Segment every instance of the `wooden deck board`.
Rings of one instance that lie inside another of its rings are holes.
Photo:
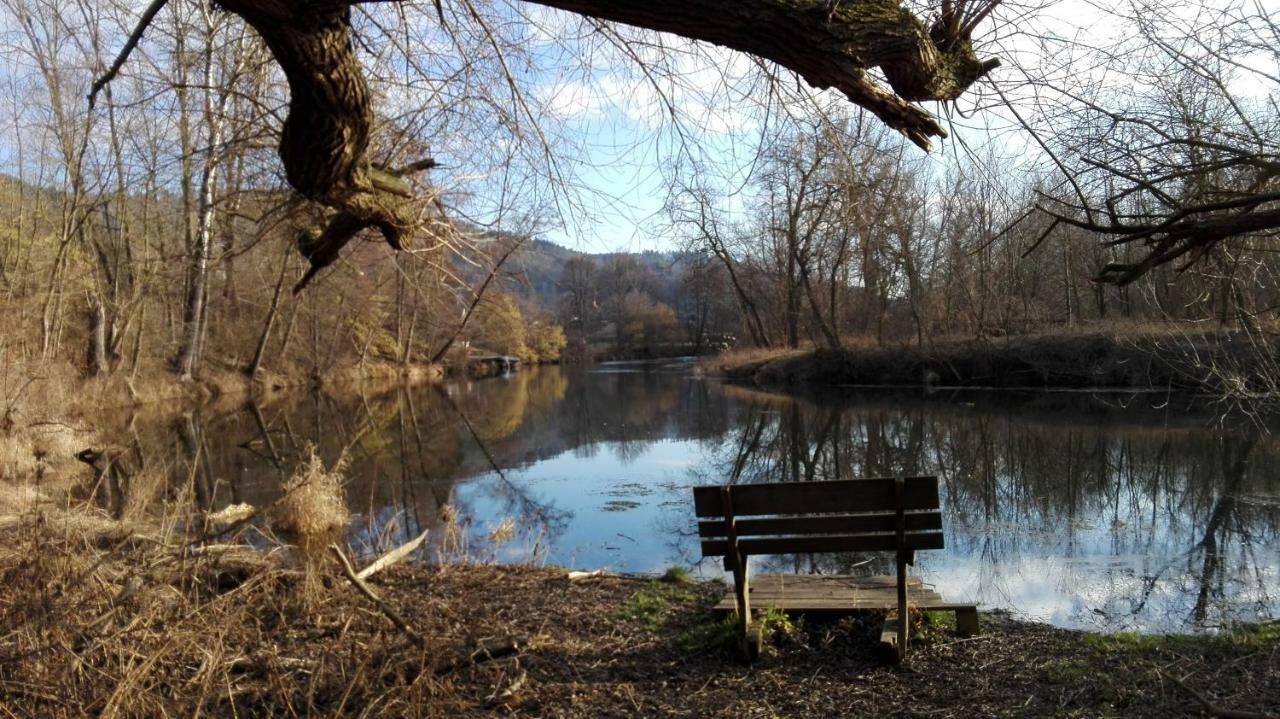
[[[761,609],[772,608],[791,611],[820,612],[845,612],[895,609],[897,605],[896,582],[893,577],[857,577],[838,575],[789,575],[763,574],[752,578],[750,584],[751,606]],[[952,609],[972,606],[946,602],[941,595],[931,589],[925,588],[919,577],[908,577],[908,600],[911,605],[922,608]],[[718,611],[734,612],[736,604],[730,591],[714,608]]]

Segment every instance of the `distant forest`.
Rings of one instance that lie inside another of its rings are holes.
[[[1115,59],[1118,76],[1150,80],[1110,86],[1097,103],[1042,104],[1027,125],[1043,155],[975,151],[959,140],[940,163],[860,108],[772,83],[754,119],[784,113],[786,120],[755,125],[749,175],[731,191],[699,170],[667,178],[662,218],[646,229],[666,252],[589,255],[539,240],[575,210],[563,166],[583,159],[553,108],[529,109],[538,92],[525,93],[524,127],[505,113],[508,89],[491,75],[525,45],[464,13],[451,14],[458,52],[424,58],[395,47],[363,68],[378,97],[431,90],[433,101],[381,113],[369,171],[421,204],[398,253],[366,224],[328,250],[317,227],[334,227],[335,209],[288,188],[277,147],[288,88],[269,51],[234,15],[187,3],[167,6],[124,71],[89,105],[85,93],[134,19],[134,8],[72,0],[47,6],[4,0],[3,62],[9,87],[0,195],[0,349],[8,361],[67,364],[83,375],[198,377],[203,371],[312,377],[373,363],[406,367],[447,361],[478,350],[517,354],[531,361],[699,353],[727,347],[847,347],[995,338],[1117,325],[1261,330],[1280,300],[1271,221],[1277,212],[1274,96],[1241,91],[1237,53],[1256,47],[1272,25],[1208,19],[1202,29],[1218,46],[1173,44],[1187,29],[1146,17],[1125,18],[1142,52]],[[369,10],[368,21],[407,22],[386,8]],[[413,10],[424,34],[437,27],[426,7]]]

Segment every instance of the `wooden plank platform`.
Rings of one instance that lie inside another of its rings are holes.
[[[761,609],[774,608],[786,612],[844,614],[862,611],[892,611],[897,609],[896,578],[891,576],[858,577],[843,575],[796,575],[762,574],[751,578],[750,589],[751,607]],[[948,602],[936,592],[923,586],[920,577],[911,576],[907,578],[908,604],[914,609],[950,611],[955,613],[957,633],[971,637],[979,631],[975,604]],[[899,656],[897,645],[897,617],[886,622],[881,640],[883,648],[888,656]],[[734,612],[737,606],[731,590],[714,608],[719,612]]]
[[[847,613],[859,611],[892,610],[897,608],[896,579],[891,576],[858,577],[843,575],[796,575],[762,574],[751,577],[750,588],[751,607],[759,609],[774,608],[785,611],[813,613]],[[949,602],[932,589],[924,587],[919,577],[911,576],[907,581],[909,606],[924,610],[940,610],[968,613],[976,610],[976,604]],[[733,612],[736,607],[733,592],[728,592],[715,607],[716,611]]]
[[[751,607],[761,609],[774,608],[786,611],[821,612],[848,612],[868,610],[888,610],[897,608],[896,579],[891,576],[859,577],[840,575],[795,575],[761,574],[750,578]],[[946,602],[939,594],[923,586],[919,577],[908,577],[908,600],[911,605],[926,608]],[[718,611],[733,612],[736,607],[733,595],[730,591],[714,608]]]

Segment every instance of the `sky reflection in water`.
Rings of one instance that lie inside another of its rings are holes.
[[[269,501],[305,441],[315,442],[328,460],[356,436],[349,496],[353,510],[363,515],[352,531],[354,543],[392,542],[427,527],[440,551],[442,506],[449,503],[469,519],[466,547],[473,557],[520,561],[536,549],[547,562],[575,568],[651,572],[699,562],[690,486],[703,483],[819,480],[840,477],[937,474],[941,480],[947,549],[920,554],[918,572],[948,600],[972,600],[1065,627],[1149,631],[1213,628],[1231,620],[1268,618],[1280,615],[1280,446],[1265,433],[1216,429],[1205,416],[1165,407],[1160,411],[1087,397],[963,395],[925,399],[918,394],[824,391],[809,399],[785,398],[695,378],[684,364],[630,364],[581,369],[543,368],[503,379],[458,383],[349,404],[323,398],[262,412],[262,425],[248,415],[217,419],[201,429],[213,460],[205,471],[233,479],[211,502]],[[886,572],[887,555],[753,558],[753,571]],[[515,537],[490,545],[487,535],[507,517],[515,519]],[[269,461],[263,427],[284,467]],[[714,561],[699,566],[707,576],[720,572]]]

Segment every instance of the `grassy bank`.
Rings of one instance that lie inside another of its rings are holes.
[[[1191,390],[1243,396],[1275,392],[1280,379],[1275,351],[1280,335],[1238,332],[1157,332],[1120,334],[1098,332],[1062,335],[1040,335],[980,341],[968,340],[941,341],[924,347],[904,345],[831,350],[754,350],[731,353],[705,361],[704,367],[709,373],[765,386],[799,384],[1035,388],[1102,388]]]
[[[984,615],[978,637],[958,639],[941,620],[926,616],[906,666],[886,666],[873,650],[882,619],[873,615],[830,621],[769,619],[770,648],[755,666],[742,666],[729,648],[729,626],[709,609],[725,588],[718,583],[609,576],[570,581],[563,569],[469,565],[398,564],[368,579],[382,606],[355,589],[328,555],[311,561],[289,549],[250,550],[219,541],[190,544],[177,536],[80,517],[78,521],[42,521],[39,514],[0,529],[0,715],[25,717],[132,716],[573,716],[823,717],[889,715],[962,717],[1197,716],[1204,707],[1197,694],[1217,708],[1263,715],[1280,713],[1280,626],[1271,623],[1213,637],[1099,636]],[[491,659],[476,647],[513,647],[516,653]]]

